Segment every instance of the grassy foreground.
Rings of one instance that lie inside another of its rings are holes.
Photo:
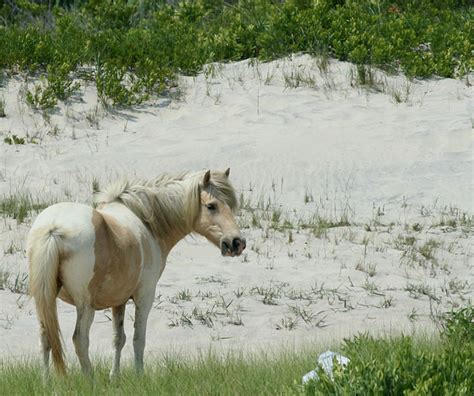
[[[93,382],[87,380],[75,369],[66,379],[53,376],[49,384],[43,385],[40,364],[30,362],[18,363],[0,362],[0,393],[11,395],[27,394],[48,395],[58,394],[79,395],[89,394],[112,395],[172,394],[189,395],[269,395],[284,394],[307,395],[472,395],[474,391],[474,308],[470,306],[447,316],[442,324],[440,336],[435,339],[404,336],[377,339],[364,334],[347,341],[338,349],[352,360],[345,370],[336,366],[333,381],[320,369],[320,380],[311,382],[305,386],[301,386],[301,377],[313,368],[320,350],[311,347],[299,353],[293,352],[266,355],[262,353],[247,357],[231,354],[224,358],[211,354],[188,360],[169,356],[155,362],[149,362],[144,375],[138,378],[129,366],[125,368],[120,379],[112,383],[108,379],[109,365],[103,362],[97,363]]]

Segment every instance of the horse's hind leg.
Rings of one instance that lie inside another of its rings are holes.
[[[115,352],[115,356],[113,365],[112,369],[110,373],[110,379],[114,378],[118,376],[120,371],[120,364],[121,352],[125,344],[126,340],[126,336],[124,330],[124,318],[126,303],[117,307],[112,308],[113,335],[113,344]]]
[[[47,338],[45,329],[42,323],[40,325],[40,342],[43,355],[43,361],[44,365],[43,378],[46,382],[49,377],[49,363],[51,347],[49,342]]]
[[[95,311],[90,305],[84,305],[77,308],[77,318],[75,330],[73,336],[73,341],[77,356],[78,356],[83,373],[87,375],[92,375],[92,368],[89,356],[89,336],[90,328],[94,318]]]

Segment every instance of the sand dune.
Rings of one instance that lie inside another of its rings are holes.
[[[358,86],[351,64],[331,60],[326,72],[321,61],[304,55],[268,63],[245,62],[223,65],[209,65],[197,78],[181,77],[180,91],[134,109],[104,110],[92,86],[83,86],[83,97],[61,107],[47,119],[28,108],[21,98],[23,82],[13,79],[1,90],[6,102],[6,118],[0,118],[0,135],[26,137],[27,145],[0,145],[0,196],[28,192],[40,202],[63,200],[90,202],[92,180],[102,185],[118,177],[155,175],[161,172],[231,167],[231,179],[244,200],[240,221],[248,240],[247,254],[238,259],[222,258],[214,247],[198,238],[182,241],[172,253],[156,293],[156,302],[149,319],[147,351],[156,353],[167,350],[195,351],[211,347],[219,350],[302,344],[313,341],[329,343],[356,332],[433,331],[439,314],[454,307],[472,304],[474,275],[472,214],[474,209],[473,185],[472,88],[462,81],[445,79],[414,81],[375,72],[376,84],[370,88]],[[31,218],[24,225],[3,217],[0,226],[0,273],[4,274],[0,294],[0,356],[19,357],[37,352],[38,330],[33,304],[24,294],[26,263],[25,240]],[[98,311],[91,333],[92,353],[111,354],[110,312]],[[71,339],[76,309],[60,302],[59,315],[68,351],[73,351]],[[307,226],[316,216],[337,223],[347,219],[350,225],[319,230]],[[129,305],[125,330],[131,341],[133,305]],[[131,355],[131,343],[127,343],[125,353]]]

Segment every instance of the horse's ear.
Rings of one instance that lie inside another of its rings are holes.
[[[224,172],[224,174],[226,177],[227,179],[229,177],[230,173],[230,168],[226,168],[228,169]]]
[[[204,176],[203,183],[203,188],[207,188],[209,184],[211,176],[211,173],[209,169],[205,174]]]

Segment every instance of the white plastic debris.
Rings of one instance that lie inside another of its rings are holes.
[[[341,366],[345,367],[350,361],[350,359],[340,354],[331,351],[327,351],[319,355],[318,360],[318,365],[322,367],[322,368],[328,375],[332,380],[333,378],[334,358]],[[316,370],[312,370],[306,374],[302,377],[302,383],[305,384],[312,379],[318,380],[319,378],[318,373],[317,375]]]
[[[306,374],[302,377],[302,383],[305,384],[312,379],[318,380],[319,378],[315,370],[312,370]]]

